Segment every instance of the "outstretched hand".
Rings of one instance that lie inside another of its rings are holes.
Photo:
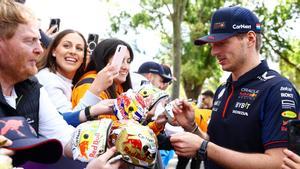
[[[177,155],[182,156],[189,157],[193,157],[195,156],[197,151],[200,147],[201,144],[203,140],[202,138],[196,135],[189,132],[184,132],[182,133],[178,133],[171,135],[170,139],[171,143],[172,144]]]
[[[121,161],[120,160],[114,161],[116,160],[110,160],[110,159],[114,154],[116,152],[116,148],[114,147],[109,149],[105,152],[105,153],[101,155],[97,158],[93,160],[87,165],[86,169],[118,169],[120,167],[121,163]]]
[[[114,103],[114,99],[104,99],[106,100],[102,100],[96,104],[92,106],[91,107],[90,112],[92,116],[93,117],[94,117],[104,114],[113,114],[112,109]]]
[[[174,99],[173,110],[174,116],[179,125],[183,127],[186,131],[192,131],[195,125],[194,116],[194,111],[192,105],[185,100],[180,99],[176,99],[175,101]]]
[[[286,157],[283,159],[283,163],[281,167],[283,169],[300,169],[300,156],[291,151],[287,149],[283,150],[283,152]]]
[[[58,32],[54,32],[55,28],[56,30],[58,26],[56,25],[51,26],[46,32],[45,32],[47,36],[53,39],[55,38],[55,36],[60,32],[56,31]]]
[[[9,150],[7,149],[2,147],[6,147],[12,145],[12,141],[1,135],[0,136],[0,155],[5,155],[10,156],[14,154],[15,153],[11,150]]]

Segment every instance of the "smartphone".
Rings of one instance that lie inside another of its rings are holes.
[[[87,41],[88,47],[90,51],[91,55],[94,49],[95,49],[97,44],[98,44],[98,40],[99,36],[98,34],[89,34],[88,36],[88,40]]]
[[[288,149],[299,155],[300,155],[300,120],[289,120],[287,125],[288,131]]]
[[[55,33],[59,31],[60,25],[60,19],[58,18],[54,18],[50,20],[49,29],[53,26],[56,25],[58,26],[53,30],[52,34],[53,33]]]
[[[111,64],[116,66],[117,70],[119,71],[122,65],[123,60],[126,53],[127,47],[123,45],[118,45],[115,52],[113,57],[112,60]]]

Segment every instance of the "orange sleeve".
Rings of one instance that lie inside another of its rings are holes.
[[[204,109],[194,108],[195,116],[195,121],[199,127],[200,127],[202,131],[207,132],[207,130],[208,124],[210,120],[211,114],[212,111],[208,109]]]
[[[110,99],[110,98],[106,91],[101,91],[99,96],[102,100],[109,99]]]
[[[83,84],[79,86],[74,88],[72,92],[72,98],[71,96],[72,104],[73,108],[78,104],[80,100],[84,95],[90,87],[91,85],[91,83],[86,83],[84,84]]]
[[[79,82],[74,86],[74,87],[72,91],[72,94],[71,99],[73,108],[76,107],[76,106],[79,102],[82,97],[83,99],[83,97],[89,88],[90,88],[91,84],[90,82],[83,83],[79,85],[80,82],[84,80],[90,78],[88,79],[92,78],[95,79],[97,74],[96,71],[90,71],[86,73],[80,78]],[[80,86],[77,86],[78,85]]]
[[[161,128],[158,127],[154,121],[149,123],[148,124],[147,126],[151,129],[152,129],[156,136],[157,135],[164,129],[163,127]]]
[[[114,121],[118,120],[116,116],[113,114],[102,114],[104,115],[100,115],[99,114],[98,119],[107,118],[112,119]],[[106,92],[107,91],[104,91],[100,92],[100,93],[99,97],[103,100],[111,98],[109,96]]]

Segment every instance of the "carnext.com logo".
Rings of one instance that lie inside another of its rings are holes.
[[[247,25],[241,24],[239,25],[235,24],[231,27],[234,29],[251,29],[251,25]]]

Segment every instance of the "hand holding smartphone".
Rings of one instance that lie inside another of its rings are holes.
[[[126,53],[127,47],[123,45],[118,45],[117,47],[114,55],[111,62],[111,65],[114,65],[117,69],[118,72],[121,69],[122,63]]]
[[[56,25],[56,27],[53,31],[52,33],[55,33],[59,31],[60,25],[60,19],[58,18],[54,18],[50,20],[49,29],[54,26]]]

